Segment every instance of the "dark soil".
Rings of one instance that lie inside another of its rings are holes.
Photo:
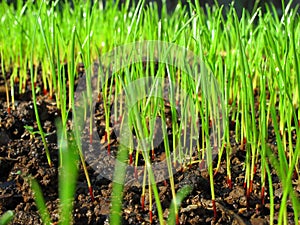
[[[53,222],[58,222],[58,166],[59,160],[56,134],[55,119],[60,117],[60,113],[57,109],[54,101],[43,95],[38,95],[39,112],[44,131],[49,134],[47,138],[53,166],[49,167],[43,145],[39,135],[31,135],[28,130],[24,129],[24,125],[31,126],[37,131],[30,90],[20,96],[16,94],[15,109],[8,114],[5,96],[2,90],[0,102],[0,215],[9,210],[13,210],[15,214],[12,224],[42,224],[27,178],[31,174],[40,184]],[[180,224],[242,224],[251,224],[256,225],[269,224],[270,207],[268,189],[265,193],[265,203],[261,204],[260,170],[258,163],[253,186],[253,190],[248,201],[245,194],[243,164],[246,154],[240,144],[235,142],[235,127],[234,122],[231,127],[231,139],[232,154],[231,158],[232,180],[232,189],[228,186],[226,174],[226,160],[222,159],[221,167],[215,177],[215,187],[217,214],[216,220],[214,220],[214,212],[212,206],[208,173],[204,170],[200,170],[199,165],[195,164],[185,171],[180,171],[175,174],[175,186],[177,190],[185,185],[192,185],[192,192],[185,198],[179,210],[179,218]],[[74,210],[73,215],[75,224],[109,224],[110,201],[112,184],[110,180],[100,176],[98,172],[94,170],[92,166],[88,166],[89,173],[94,191],[94,202],[91,199],[82,167],[80,167],[74,203]],[[123,224],[150,224],[149,211],[149,195],[145,195],[145,208],[141,207],[141,199],[142,187],[138,182],[134,182],[134,175],[132,182],[125,187],[123,207]],[[165,218],[168,218],[168,211],[172,198],[169,180],[158,183],[158,187]],[[275,193],[275,223],[277,216],[282,194],[280,181],[273,169],[272,174]],[[273,131],[269,130],[269,143],[272,148],[276,148]],[[154,202],[153,211],[153,224],[159,224],[155,204]],[[293,224],[293,208],[288,207],[289,224]],[[112,135],[111,155],[115,153],[117,142]],[[102,148],[98,158],[107,157],[107,149]],[[104,135],[104,128],[99,125],[100,140]],[[156,161],[162,155],[156,154]],[[300,184],[296,188],[300,193]],[[4,86],[2,79],[0,85]]]

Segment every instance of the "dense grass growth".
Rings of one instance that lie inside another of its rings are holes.
[[[197,82],[197,76],[193,81],[187,73],[164,63],[147,62],[146,68],[142,61],[136,63],[113,74],[113,79],[108,79],[108,71],[103,71],[102,76],[98,78],[99,101],[103,101],[106,123],[105,133],[106,141],[110,143],[111,134],[110,117],[116,123],[128,123],[141,139],[150,138],[149,145],[142,142],[137,142],[137,148],[146,151],[150,151],[147,146],[154,146],[156,120],[152,120],[153,115],[159,115],[164,125],[168,120],[165,115],[166,108],[163,98],[151,100],[146,98],[138,102],[128,114],[122,114],[123,101],[132,101],[133,95],[137,93],[141,96],[147,96],[145,89],[130,89],[128,85],[132,82],[150,76],[157,87],[169,87],[174,95],[169,95],[172,133],[171,144],[165,126],[161,127],[165,150],[167,156],[174,152],[167,162],[173,199],[182,199],[187,193],[176,194],[171,166],[177,163],[185,170],[190,165],[212,157],[206,149],[218,147],[219,154],[217,166],[213,168],[212,163],[208,164],[212,197],[214,203],[213,173],[216,173],[220,165],[222,154],[226,154],[228,185],[232,188],[230,164],[232,139],[240,144],[245,153],[244,172],[246,193],[248,201],[252,192],[254,176],[259,168],[261,179],[261,200],[264,204],[265,192],[269,195],[271,204],[270,221],[273,225],[274,215],[272,176],[271,171],[275,169],[283,187],[282,201],[278,216],[278,224],[287,224],[287,201],[290,200],[294,210],[294,221],[298,223],[300,208],[299,198],[294,190],[292,179],[299,179],[300,119],[299,103],[300,99],[300,30],[299,15],[287,6],[283,11],[283,16],[279,18],[274,7],[269,7],[264,13],[258,8],[252,15],[245,11],[239,19],[233,7],[226,9],[219,7],[203,9],[197,4],[184,7],[179,4],[173,13],[168,14],[164,5],[159,17],[156,3],[145,6],[143,0],[129,9],[129,0],[120,7],[110,1],[95,1],[93,5],[75,1],[73,5],[57,1],[47,2],[25,2],[19,0],[16,8],[2,0],[0,7],[0,51],[1,69],[5,84],[8,112],[14,109],[14,94],[31,90],[34,102],[38,102],[34,95],[41,93],[51,98],[61,112],[61,125],[60,140],[65,140],[68,120],[68,113],[77,111],[74,98],[75,82],[78,78],[77,65],[82,62],[85,68],[92,68],[94,62],[106,53],[119,46],[137,41],[156,40],[167,42],[189,49],[201,59],[208,70],[200,69],[208,77],[212,74],[218,83],[222,99],[218,99],[219,95],[211,96],[211,101],[216,103],[214,108],[202,98],[205,92]],[[159,214],[159,222],[164,223],[157,190],[151,168],[149,154],[141,153],[145,161],[145,173],[149,174],[149,187],[150,196],[154,196]],[[209,145],[209,132],[212,118],[224,128],[217,134],[219,143],[214,146]],[[86,102],[83,111],[93,110],[92,105],[91,83],[87,81]],[[138,154],[132,159],[133,147],[126,149],[130,164],[138,164]],[[155,85],[142,83],[159,96],[164,96]],[[64,146],[60,146],[61,165],[64,166]],[[215,111],[218,100],[224,105],[224,111]],[[129,132],[127,146],[134,146],[133,136]],[[90,139],[92,143],[93,120],[89,123]],[[177,214],[179,202],[172,204],[172,210]],[[231,123],[235,124],[234,137],[229,129]],[[90,81],[93,75],[86,70],[86,80]],[[85,160],[78,143],[80,157],[83,164]],[[118,196],[122,190],[122,186],[114,189]],[[270,137],[277,143],[276,147],[270,145]],[[197,135],[197,128],[200,122],[203,129]],[[190,104],[195,106],[191,111],[185,110]],[[42,126],[38,126],[40,135],[44,136]],[[76,130],[74,135],[78,141],[80,131]],[[186,151],[172,151],[179,146]],[[180,109],[181,115],[176,115],[176,107]],[[180,94],[180,90],[184,90],[186,95]],[[116,108],[112,116],[111,107]],[[176,221],[176,215],[169,220]],[[50,154],[48,157],[49,165],[51,165]],[[119,204],[116,199],[116,210]],[[197,155],[193,155],[196,147]],[[36,119],[39,125],[38,113]]]

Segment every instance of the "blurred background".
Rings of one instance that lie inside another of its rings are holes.
[[[204,7],[207,5],[212,6],[216,4],[220,5],[224,5],[225,11],[229,6],[232,3],[232,1],[239,16],[240,15],[241,15],[243,9],[247,9],[250,13],[258,7],[262,7],[260,8],[264,9],[266,5],[271,5],[272,3],[275,7],[279,15],[282,14],[282,10],[283,4],[284,3],[285,7],[290,1],[291,0],[241,0],[237,0],[233,2],[232,0],[198,0],[199,4]],[[151,2],[156,2],[159,6],[160,9],[164,1],[165,3],[166,1],[167,7],[169,12],[171,12],[175,9],[178,2],[180,2],[184,5],[188,5],[189,3],[190,2],[195,3],[196,0],[146,0],[146,4],[151,4]],[[295,8],[300,6],[300,0],[295,0],[291,1],[291,7]],[[126,0],[121,0],[119,1],[122,5],[122,3],[126,2]],[[135,0],[135,3],[139,1]],[[298,12],[300,12],[299,10],[298,8]]]
[[[226,13],[226,8],[233,2],[235,8],[239,17],[241,14],[243,9],[247,9],[250,13],[258,7],[260,7],[264,10],[265,6],[272,4],[274,5],[278,14],[281,15],[282,13],[283,2],[285,6],[291,1],[291,8],[298,8],[298,12],[300,12],[299,8],[300,4],[300,0],[295,0],[289,1],[291,0],[236,0],[234,3],[232,0],[145,0],[146,6],[154,2],[158,3],[158,7],[160,10],[164,2],[166,2],[168,12],[171,13],[175,8],[179,1],[182,5],[187,6],[189,5],[189,2],[195,3],[195,1],[199,2],[201,6],[205,8],[205,4],[211,6],[218,4],[219,5],[224,5],[224,13]],[[120,8],[127,0],[97,0],[105,3],[111,1],[119,4]],[[80,2],[80,0],[48,0],[51,1],[59,1],[59,4],[62,5],[66,2],[70,3],[72,5],[76,2]],[[5,1],[10,4],[17,4],[18,0],[0,0],[0,2]],[[139,0],[131,0],[131,5],[134,6]],[[82,0],[85,2],[90,0]],[[89,1],[93,2],[96,0],[91,0]],[[23,0],[24,3],[27,0]],[[32,0],[35,1],[37,0]]]

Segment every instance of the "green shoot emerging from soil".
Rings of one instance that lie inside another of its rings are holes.
[[[65,139],[60,139],[60,148],[62,159],[62,165],[59,172],[59,196],[60,200],[59,209],[59,223],[63,225],[67,225],[72,224],[73,212],[73,201],[77,179],[78,168],[78,147],[73,135],[65,136]],[[52,224],[51,222],[50,215],[47,209],[43,195],[42,191],[38,183],[35,179],[29,177],[30,184],[32,189],[34,193],[36,204],[44,224]],[[63,131],[61,130],[62,126],[58,124],[58,137],[60,138]]]
[[[13,211],[10,210],[6,212],[0,217],[0,224],[3,225],[9,224],[12,220],[14,215]]]
[[[93,191],[86,164],[93,164],[85,158],[94,145],[103,145],[108,157],[114,157],[123,164],[116,166],[114,173],[114,183],[112,191],[111,223],[116,224],[121,222],[123,193],[126,182],[126,168],[133,168],[132,179],[141,179],[141,207],[149,209],[149,223],[165,223],[164,207],[159,192],[160,182],[169,185],[172,202],[169,212],[169,224],[179,224],[180,205],[191,191],[189,186],[179,189],[175,182],[176,173],[182,173],[198,164],[198,170],[207,170],[214,218],[219,218],[216,205],[220,198],[215,191],[215,180],[223,165],[226,171],[228,189],[234,189],[238,178],[233,178],[233,161],[237,161],[236,154],[240,155],[243,160],[238,162],[245,192],[247,210],[251,212],[251,197],[256,194],[254,188],[260,185],[260,207],[264,207],[268,202],[269,224],[287,224],[291,221],[287,206],[292,207],[293,222],[298,225],[300,208],[298,186],[300,182],[299,160],[300,138],[300,57],[300,19],[297,9],[291,9],[291,2],[283,5],[281,16],[273,6],[266,6],[264,10],[258,7],[251,13],[244,10],[239,18],[233,5],[201,8],[198,1],[185,7],[180,1],[172,13],[168,11],[164,0],[159,14],[157,3],[146,4],[145,0],[135,3],[127,0],[118,8],[119,1],[88,1],[84,2],[75,0],[72,4],[61,1],[24,1],[18,0],[15,7],[2,1],[0,5],[0,26],[7,29],[0,29],[0,55],[1,65],[0,94],[4,94],[7,113],[13,113],[17,104],[16,98],[29,93],[32,99],[35,120],[26,125],[26,129],[42,139],[48,163],[52,167],[50,155],[53,150],[47,142],[46,131],[39,110],[39,102],[46,101],[56,108],[60,126],[58,130],[60,215],[61,224],[72,223],[72,200],[74,196],[78,162],[78,156],[83,166],[90,193],[93,199]],[[182,47],[185,51],[174,51],[168,47],[161,49],[149,48],[141,59],[128,51],[124,53],[130,63],[120,66],[117,58],[102,58],[122,46],[129,46],[133,43],[143,43],[147,40],[154,40],[160,43],[167,43]],[[32,180],[32,186],[41,218],[45,224],[51,224],[50,217],[37,182]],[[282,192],[279,209],[274,206],[275,188],[272,182],[279,177]],[[166,168],[163,178],[158,183],[153,165],[161,161],[165,162]],[[78,92],[82,93],[83,104],[76,102]],[[188,50],[200,60],[191,60]],[[153,215],[155,207],[157,215]]]

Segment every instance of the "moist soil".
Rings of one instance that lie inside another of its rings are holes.
[[[59,161],[55,120],[60,117],[60,112],[57,108],[54,99],[50,99],[48,94],[38,93],[37,99],[40,118],[45,132],[53,166],[49,167],[40,135],[29,132],[24,126],[31,126],[37,132],[30,87],[29,83],[24,94],[15,94],[15,108],[8,113],[4,89],[1,89],[0,110],[0,215],[9,210],[13,210],[15,214],[11,224],[42,224],[28,180],[29,175],[34,177],[40,185],[52,220],[54,224],[59,221],[58,207],[59,203],[58,192],[58,171]],[[217,215],[215,219],[212,205],[208,172],[198,164],[194,164],[183,170],[178,170],[174,177],[176,191],[186,185],[192,185],[192,191],[183,201],[179,209],[179,224],[251,224],[256,225],[269,224],[270,212],[268,182],[266,186],[264,201],[262,205],[260,178],[260,164],[258,160],[257,169],[254,177],[252,194],[247,198],[244,186],[244,179],[245,175],[244,164],[246,153],[243,146],[235,141],[235,124],[232,120],[230,129],[232,156],[231,154],[232,188],[227,181],[225,154],[221,161],[221,165],[214,177]],[[74,200],[74,207],[73,216],[74,224],[109,224],[110,203],[112,186],[112,182],[92,166],[93,162],[89,159],[87,163],[89,174],[93,188],[94,202],[90,195],[86,179],[81,164],[79,168],[79,172]],[[145,204],[143,208],[141,204],[142,187],[137,176],[132,175],[130,181],[125,187],[123,199],[122,215],[123,219],[122,224],[150,224],[148,185],[146,189]],[[167,219],[172,198],[170,182],[167,178],[157,184],[165,219]],[[275,208],[275,225],[276,223],[282,195],[282,186],[273,168],[271,172],[273,181]],[[108,160],[107,143],[104,143],[94,161],[102,165],[105,161],[113,170],[113,164]],[[105,135],[103,123],[105,118],[101,114],[96,124],[99,137],[102,143]],[[276,146],[274,131],[270,125],[268,143],[275,152]],[[110,155],[116,154],[118,143],[116,137],[111,135]],[[290,225],[294,223],[293,212],[290,202],[287,208]],[[155,202],[153,208],[152,224],[159,224]],[[163,149],[158,149],[153,160],[160,161],[163,155]],[[296,192],[300,193],[300,185],[298,181],[295,185]],[[0,85],[4,88],[4,81],[0,79]],[[99,113],[103,114],[100,102]],[[87,158],[96,156],[87,154]],[[70,114],[69,120],[70,124],[72,119]],[[299,178],[295,176],[295,182]]]

